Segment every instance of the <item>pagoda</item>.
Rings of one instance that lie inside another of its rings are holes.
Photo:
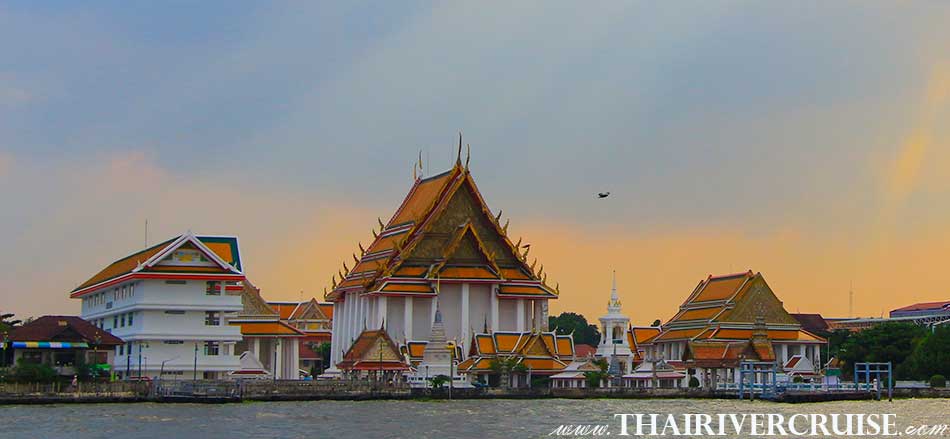
[[[558,297],[558,288],[549,286],[543,265],[528,261],[530,245],[508,239],[508,222],[501,223],[502,213],[494,214],[488,207],[469,172],[469,155],[462,162],[460,137],[458,158],[448,171],[428,177],[416,176],[408,194],[387,223],[378,218],[379,231],[374,228],[371,243],[365,248],[361,242],[350,266],[345,262],[325,296],[333,305],[331,373],[336,373],[343,354],[360,338],[365,328],[379,328],[403,346],[421,349],[430,339],[438,298],[446,340],[455,340],[461,354],[470,353],[477,327],[483,332],[507,331],[521,333],[547,330],[548,301]],[[413,172],[422,172],[421,160]]]

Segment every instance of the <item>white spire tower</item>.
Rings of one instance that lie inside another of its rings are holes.
[[[621,312],[622,306],[617,289],[616,271],[612,275],[612,285],[610,297],[607,308],[607,314],[599,318],[601,326],[601,338],[596,355],[609,360],[613,357],[617,357],[618,361],[627,364],[627,371],[632,370],[633,354],[627,335],[630,319]]]

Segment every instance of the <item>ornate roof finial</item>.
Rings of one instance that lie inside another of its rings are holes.
[[[381,220],[382,219],[378,217],[377,219],[379,224],[380,228],[381,231],[385,230],[385,226]]]
[[[372,230],[372,233],[374,237],[374,239],[378,238],[378,235],[375,229],[375,226]]]
[[[611,293],[610,300],[608,304],[608,311],[615,311],[619,312],[621,308],[621,305],[617,291],[616,272],[615,269],[612,273],[612,288]]]
[[[470,155],[470,145],[468,144],[466,144],[467,150],[467,154],[465,164],[465,169],[467,170],[469,169]]]
[[[459,131],[459,140],[458,147],[457,160],[456,164],[460,166],[461,164],[461,160],[462,140],[462,133],[463,132]]]
[[[366,252],[365,248],[361,245],[361,242],[359,242],[358,245],[361,251],[361,255],[364,255]]]
[[[508,227],[510,222],[510,219],[506,219],[506,222],[503,227],[503,233],[506,234],[507,234]]]
[[[519,238],[516,244],[515,243],[515,248],[517,249],[521,247],[522,239],[520,236]]]
[[[345,273],[349,273],[349,269],[346,264],[345,259],[342,264],[343,265],[343,269]]]
[[[359,264],[359,257],[358,259],[354,252],[352,255],[355,264],[354,267]]]
[[[495,217],[495,221],[496,223],[500,223],[500,219],[502,215],[503,211],[504,210],[499,210],[498,214]]]

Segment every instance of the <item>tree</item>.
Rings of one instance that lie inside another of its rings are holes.
[[[944,325],[940,325],[934,329],[932,333],[928,334],[916,347],[909,361],[913,368],[917,379],[923,380],[934,375],[950,376],[950,326]]]
[[[504,388],[508,388],[510,384],[510,380],[512,372],[522,372],[527,370],[524,365],[520,363],[518,358],[513,356],[509,357],[498,357],[491,361],[490,366],[491,370],[500,377],[500,387]]]
[[[0,333],[7,332],[11,331],[14,328],[21,325],[23,322],[20,320],[14,318],[15,314],[11,313],[0,314]]]
[[[571,312],[565,312],[555,317],[553,316],[549,317],[549,328],[556,328],[557,334],[567,335],[573,333],[574,342],[577,344],[586,344],[595,346],[599,344],[601,336],[596,325],[589,324],[585,317],[579,314]]]
[[[661,325],[661,320],[659,319],[655,319],[651,326],[656,327],[662,326]]]
[[[430,379],[432,388],[437,389],[441,388],[450,381],[449,377],[445,375],[438,375]]]
[[[842,371],[847,374],[852,368],[854,364],[860,362],[892,362],[897,379],[911,379],[916,376],[912,362],[908,360],[914,351],[927,335],[927,330],[911,323],[887,322],[848,336],[843,342],[838,352],[839,358],[845,361],[847,367]]]

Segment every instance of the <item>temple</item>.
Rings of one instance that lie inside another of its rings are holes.
[[[501,212],[493,215],[482,197],[468,168],[468,158],[462,163],[460,141],[458,158],[452,168],[440,174],[415,180],[408,194],[389,221],[378,220],[379,230],[374,229],[371,243],[365,247],[361,243],[350,267],[345,261],[325,298],[333,304],[331,375],[353,366],[354,347],[371,332],[370,339],[382,337],[400,346],[396,352],[407,365],[420,361],[435,321],[436,296],[439,302],[445,339],[455,341],[460,356],[453,361],[462,362],[479,350],[473,344],[479,334],[506,333],[524,334],[547,331],[548,301],[558,297],[558,289],[547,284],[543,266],[528,262],[530,245],[511,241],[507,235],[507,222],[501,223]]]
[[[739,363],[745,361],[772,363],[778,362],[787,374],[805,375],[808,368],[814,374],[816,365],[821,365],[820,348],[826,340],[801,328],[799,322],[786,311],[761,274],[749,272],[709,277],[701,281],[680,307],[679,311],[664,325],[659,333],[641,343],[646,353],[646,362],[660,362],[680,372],[689,371],[694,372],[700,386],[706,388],[715,388],[723,384],[734,384],[738,379]]]

